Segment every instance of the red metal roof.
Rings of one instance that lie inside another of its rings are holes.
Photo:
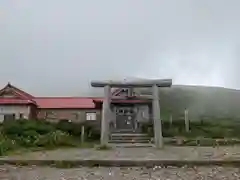
[[[9,83],[8,83],[4,88],[0,90],[0,94],[4,93],[7,89],[11,89],[14,94],[15,94],[22,99],[25,99],[30,100],[34,98],[35,97],[18,88],[14,86]]]
[[[12,104],[10,105],[15,104],[13,105],[19,104],[23,105],[30,104],[35,104],[35,102],[31,100],[24,100],[20,99],[6,98],[0,98],[0,104],[8,104],[8,105]]]
[[[4,88],[0,90],[0,95],[1,95],[5,93],[10,91],[10,93],[15,97],[0,97],[0,104],[15,105],[17,104],[18,105],[36,104],[33,100],[33,96],[19,89],[14,86],[12,86],[9,82]]]
[[[18,91],[16,92],[23,96],[29,99],[33,99],[35,97],[30,94],[12,85],[13,84],[8,83],[7,87],[8,86],[12,88],[16,91]]]
[[[151,100],[147,100],[146,98],[146,100],[136,99],[113,99],[112,102],[115,103],[144,103],[152,101]],[[103,98],[93,98],[93,101],[96,102],[103,102]]]
[[[37,103],[37,104],[39,108],[45,108],[60,109],[58,108],[67,109],[71,108],[74,109],[88,109],[95,108],[95,103],[94,103],[92,98],[76,97],[38,97],[33,100]]]
[[[103,98],[83,97],[34,97],[31,95],[27,93],[8,83],[1,91],[0,89],[0,94],[4,93],[5,92],[9,89],[13,91],[10,92],[17,96],[15,97],[17,98],[9,97],[0,97],[0,104],[17,105],[15,104],[23,105],[30,104],[34,104],[38,106],[38,108],[53,109],[89,109],[96,108],[95,103],[97,102],[101,103],[103,100]],[[139,103],[148,102],[145,100],[141,100],[133,99],[119,100],[114,100],[111,102],[116,103]],[[117,92],[117,90],[114,91]]]

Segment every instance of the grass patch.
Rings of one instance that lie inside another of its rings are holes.
[[[240,145],[240,121],[229,119],[207,119],[209,120],[190,121],[190,132],[185,131],[185,124],[184,120],[175,120],[170,126],[169,121],[163,120],[162,123],[163,137],[167,138],[166,143],[170,145],[187,146],[223,146],[236,145]],[[151,137],[155,136],[154,135],[154,131],[152,123],[144,124],[142,130],[146,133]]]
[[[186,132],[185,129],[185,124],[184,120],[176,120],[170,125],[168,121],[164,120],[162,122],[163,137],[180,137],[193,138],[195,139],[200,137],[216,139],[227,138],[239,138],[240,140],[240,122],[229,119],[214,119],[212,120],[190,121],[190,132]],[[142,131],[149,134],[149,136],[153,137],[154,135],[153,123],[146,123],[142,125]]]
[[[209,147],[223,146],[240,145],[240,139],[221,139],[203,138],[190,139],[188,138],[176,138],[166,141],[165,143],[169,145],[182,146],[211,146]]]

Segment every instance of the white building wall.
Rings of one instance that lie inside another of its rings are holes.
[[[30,106],[27,106],[23,105],[25,106],[15,105],[0,105],[0,122],[3,122],[4,118],[4,115],[7,114],[15,114],[16,119],[19,119],[20,114],[23,114],[23,117],[26,119],[28,119],[30,112]]]

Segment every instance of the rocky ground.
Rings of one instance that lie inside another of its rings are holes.
[[[47,167],[26,167],[4,166],[0,166],[0,179],[3,180],[113,180],[111,179],[118,180],[225,180],[240,180],[240,169],[231,167],[219,167],[215,166],[211,167],[194,167],[196,168],[184,167],[180,168],[174,167],[167,167],[165,168],[157,167],[149,169],[145,168],[136,167],[132,168],[116,168],[118,167],[110,168],[102,167],[88,168],[84,167],[80,168],[62,169],[53,168]]]

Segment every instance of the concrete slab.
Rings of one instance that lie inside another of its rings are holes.
[[[82,149],[61,149],[49,151],[39,152],[26,153],[19,155],[8,156],[0,158],[0,164],[23,164],[40,165],[63,164],[69,164],[69,166],[92,166],[96,165],[105,166],[150,166],[165,165],[169,166],[196,165],[240,165],[240,146],[227,146],[215,148],[211,147],[177,147],[167,146],[162,150],[158,150],[155,148],[150,147],[122,148],[116,147],[111,150]]]

